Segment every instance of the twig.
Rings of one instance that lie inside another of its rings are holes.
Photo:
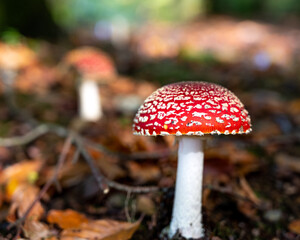
[[[77,134],[71,130],[65,128],[61,126],[53,124],[41,124],[24,135],[20,136],[13,137],[7,138],[0,138],[0,146],[9,147],[18,146],[27,144],[48,133],[52,132],[62,137],[66,137],[69,134]],[[118,158],[122,160],[126,160],[130,159],[132,160],[153,159],[157,159],[169,156],[170,154],[174,154],[177,152],[173,150],[167,150],[159,152],[140,152],[129,154],[114,152],[108,149],[104,146],[102,144],[96,143],[90,140],[78,135],[77,137],[86,145],[96,150],[111,156]]]
[[[203,188],[209,189],[213,191],[220,192],[220,193],[230,195],[234,197],[243,201],[250,202],[252,205],[261,210],[265,210],[265,208],[264,204],[258,204],[249,198],[246,197],[241,195],[234,192],[229,188],[225,187],[223,187],[212,185],[206,184],[208,185],[203,185]]]
[[[113,152],[109,150],[102,145],[91,141],[82,137],[74,132],[63,127],[58,125],[50,124],[41,124],[23,136],[19,136],[10,138],[0,138],[0,146],[4,146],[8,147],[27,144],[32,141],[45,134],[52,132],[62,137],[66,137],[68,134],[72,134],[78,148],[75,156],[80,153],[88,163],[94,175],[99,186],[103,190],[107,189],[107,186],[115,189],[128,192],[143,193],[155,191],[160,189],[156,187],[132,187],[112,181],[106,178],[100,173],[93,160],[89,153],[86,151],[84,146],[87,146],[102,152],[116,156],[129,159],[140,158],[157,158],[168,155],[167,151],[158,153],[147,153],[125,154],[121,154]],[[214,186],[210,185],[206,185],[203,187],[226,194],[232,195],[242,200],[252,202],[251,200],[242,196],[232,192],[231,190],[227,188]],[[105,182],[106,186],[101,186]],[[78,157],[73,157],[76,159]]]
[[[44,124],[42,124],[35,128],[30,131],[24,135],[20,136],[13,137],[9,138],[0,138],[0,146],[7,147],[11,147],[15,146],[24,145],[33,141],[39,137],[49,132],[49,130],[50,130],[48,126]]]
[[[99,187],[103,192],[105,194],[109,192],[109,188],[113,188],[122,191],[136,193],[145,193],[157,191],[160,189],[157,187],[150,187],[152,186],[147,187],[143,186],[144,187],[136,187],[130,186],[123,184],[118,183],[108,179],[101,173],[100,172],[94,161],[94,160],[88,152],[84,147],[83,143],[80,138],[76,137],[73,140],[81,154],[89,165],[92,172],[96,180]]]
[[[54,173],[51,179],[47,181],[47,182],[43,187],[36,198],[35,199],[31,204],[26,211],[23,216],[13,223],[8,226],[8,229],[10,229],[15,226],[18,226],[19,229],[19,227],[26,219],[28,215],[36,203],[42,199],[42,198],[49,188],[57,179],[59,172],[63,165],[67,155],[71,146],[73,137],[70,135],[66,140],[63,147],[62,151],[59,157],[55,172]]]
[[[88,164],[95,178],[99,188],[103,191],[104,195],[105,194],[109,192],[109,188],[107,185],[103,175],[101,174],[94,162],[94,161],[83,145],[82,140],[78,137],[74,139],[74,142],[78,150]]]
[[[91,156],[85,149],[84,145],[103,152],[110,154],[121,156],[122,158],[128,157],[129,159],[138,158],[158,158],[163,155],[167,156],[169,152],[161,153],[138,153],[131,155],[123,154],[119,154],[111,151],[106,148],[101,144],[95,143],[80,136],[70,130],[58,125],[48,124],[41,124],[26,134],[22,136],[13,137],[9,138],[0,138],[0,146],[4,146],[8,147],[22,145],[27,144],[41,136],[47,133],[52,132],[62,137],[66,137],[69,133],[72,135],[78,149],[77,150],[74,158],[76,159],[78,154],[80,153],[88,163],[99,186],[104,192],[109,191],[109,187],[122,191],[128,192],[141,193],[145,193],[150,192],[157,191],[160,189],[157,187],[133,187],[118,183],[110,180],[106,178],[100,173]],[[204,187],[224,194],[228,194],[234,196],[239,199],[253,203],[256,207],[261,208],[258,206],[249,199],[245,197],[232,192],[233,191],[227,188],[209,185],[204,185]]]
[[[125,203],[125,212],[126,218],[128,222],[132,222],[132,219],[129,213],[129,204],[131,193],[132,192],[128,191],[126,196]]]
[[[156,159],[163,158],[176,153],[176,151],[172,150],[166,150],[158,152],[139,152],[128,154],[124,153],[116,152],[110,150],[104,146],[100,144],[84,138],[81,138],[84,140],[85,144],[94,149],[111,156],[114,157],[118,158],[122,160],[137,160],[152,159]]]
[[[27,144],[32,141],[45,134],[52,132],[62,137],[65,137],[69,135],[73,136],[74,143],[75,143],[80,153],[88,163],[100,189],[106,193],[109,191],[109,187],[122,191],[130,191],[136,193],[145,193],[149,192],[158,191],[158,187],[133,187],[126,185],[117,183],[106,178],[100,172],[95,164],[93,159],[90,155],[85,148],[85,144],[86,145],[95,149],[102,150],[106,148],[100,144],[95,143],[82,137],[76,133],[61,126],[53,124],[42,124],[23,136],[14,137],[10,138],[0,138],[0,146],[4,146],[8,147]]]

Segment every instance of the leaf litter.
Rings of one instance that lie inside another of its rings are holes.
[[[130,101],[120,105],[123,99],[133,99],[137,102],[143,101],[150,93],[163,84],[181,80],[191,77],[220,84],[233,90],[244,102],[252,117],[253,133],[247,136],[217,137],[207,139],[205,154],[205,168],[203,205],[205,210],[204,223],[208,239],[248,240],[253,239],[296,239],[299,234],[300,204],[299,191],[300,147],[299,127],[300,119],[299,78],[297,69],[292,69],[287,63],[292,61],[293,42],[297,42],[297,34],[287,34],[295,31],[253,21],[243,22],[231,19],[216,19],[171,29],[148,25],[147,36],[152,34],[157,37],[145,38],[144,31],[137,33],[136,42],[137,59],[132,59],[127,65],[134,64],[134,76],[122,76],[102,86],[104,110],[109,116],[96,123],[79,124],[79,134],[115,153],[112,157],[106,152],[88,148],[89,154],[95,159],[96,165],[108,179],[131,186],[154,185],[162,187],[157,193],[129,194],[112,189],[106,194],[96,190],[95,180],[91,180],[91,170],[81,156],[76,159],[76,149],[72,147],[56,179],[42,199],[38,200],[24,221],[21,233],[15,228],[7,229],[7,225],[20,219],[56,170],[57,157],[62,151],[63,140],[54,134],[43,136],[22,146],[0,148],[1,169],[0,173],[1,233],[5,239],[11,239],[16,235],[29,239],[137,239],[162,239],[161,231],[170,223],[176,171],[176,155],[169,154],[156,158],[152,156],[139,159],[125,158],[136,152],[154,153],[174,146],[174,138],[145,138],[133,136],[131,132],[132,117],[138,106]],[[23,72],[16,83],[18,105],[42,121],[48,121],[72,128],[77,125],[69,119],[76,119],[76,93],[73,85],[74,77],[70,75],[64,76],[60,68],[46,66],[42,61],[31,69]],[[9,106],[0,101],[1,138],[24,134],[29,128],[27,123],[10,117]],[[266,52],[273,60],[268,68],[262,71],[253,59],[268,42]],[[252,44],[243,40],[244,33],[241,26],[253,29],[261,36],[253,40],[257,47],[249,48]],[[220,29],[227,48],[218,48],[217,41],[198,41],[201,32],[216,40]],[[178,38],[171,45],[164,41],[175,34]],[[215,58],[208,61],[206,49],[210,49]],[[136,220],[136,216],[144,216],[144,220]],[[232,38],[232,33],[238,34],[239,38]],[[40,81],[46,75],[46,82]],[[128,221],[128,216],[136,221]],[[278,48],[287,50],[277,52]],[[38,88],[32,87],[39,82]]]

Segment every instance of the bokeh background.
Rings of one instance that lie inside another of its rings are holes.
[[[91,154],[104,175],[117,182],[133,186],[154,185],[164,188],[164,192],[131,195],[113,189],[108,195],[100,194],[89,169],[83,160],[73,164],[72,157],[76,152],[76,146],[71,149],[66,163],[59,178],[63,191],[59,192],[53,187],[42,201],[44,211],[37,220],[45,225],[28,225],[20,235],[35,239],[50,236],[58,238],[68,230],[46,217],[54,209],[71,209],[85,214],[92,219],[116,219],[125,222],[130,214],[132,220],[137,220],[140,215],[145,216],[133,239],[163,239],[161,232],[170,222],[176,172],[176,157],[173,137],[146,138],[132,135],[132,120],[138,108],[149,94],[162,85],[179,81],[206,81],[223,85],[233,91],[245,105],[251,117],[253,132],[245,136],[215,136],[207,141],[203,198],[204,208],[204,221],[207,238],[215,240],[225,239],[288,240],[299,239],[300,228],[300,0],[153,0],[149,1],[133,0],[0,0],[0,68],[1,72],[0,93],[0,146],[2,137],[24,135],[39,122],[58,124],[68,129],[74,129],[85,138],[115,153],[111,155],[93,150]],[[0,185],[0,233],[8,239],[18,231],[14,228],[7,231],[6,225],[23,215],[14,211],[29,204],[25,199],[34,199],[53,173],[64,141],[58,136],[51,135],[33,141],[22,146],[0,147]],[[82,46],[93,46],[111,56],[117,71],[114,81],[101,84],[101,98],[103,102],[104,117],[99,122],[85,123],[78,121],[77,85],[75,73],[64,67],[64,57],[68,52]],[[6,64],[14,61],[14,56],[5,54],[5,46],[20,47],[20,59],[27,64],[14,72],[13,90],[8,95],[3,86]],[[23,190],[16,191],[21,184],[29,185],[31,190],[18,198],[11,197]],[[155,156],[143,155],[167,150],[172,149],[171,153]],[[19,178],[19,168],[25,177]],[[142,154],[132,157],[137,152]]]

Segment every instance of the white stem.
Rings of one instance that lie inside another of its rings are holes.
[[[202,186],[203,164],[204,155],[203,152],[203,143],[201,137],[184,136],[179,139],[177,176],[176,180],[175,197],[174,202],[172,219],[169,232],[169,238],[173,237],[176,233],[178,231],[183,237],[197,239],[204,236],[204,231],[202,225],[202,214],[201,210],[202,204]]]
[[[82,80],[80,84],[79,89],[80,107],[79,105],[80,116],[83,120],[88,121],[95,121],[99,120],[102,116],[102,109],[100,96],[99,91],[99,87],[95,81],[89,80]]]

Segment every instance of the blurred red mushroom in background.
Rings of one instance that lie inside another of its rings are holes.
[[[102,83],[112,79],[116,75],[116,70],[113,62],[109,56],[105,53],[95,48],[91,47],[82,47],[71,51],[64,57],[63,63],[74,68],[80,76],[79,85],[79,95],[80,101],[79,105],[80,111],[79,109],[80,116],[82,120],[89,121],[96,121],[100,119],[102,115],[102,109],[98,83]]]
[[[13,95],[13,86],[16,78],[19,72],[24,69],[31,67],[37,63],[37,58],[35,53],[29,48],[25,45],[21,43],[11,44],[7,44],[0,41],[0,77],[3,83],[3,87],[4,95],[8,104],[13,108],[15,107],[15,101]]]

